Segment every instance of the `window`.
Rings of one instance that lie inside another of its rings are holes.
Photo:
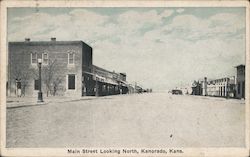
[[[68,89],[73,90],[75,89],[75,75],[74,74],[70,74],[69,76],[68,74]]]
[[[34,90],[39,90],[39,80],[34,80]]]
[[[31,53],[31,64],[37,64],[37,53]]]
[[[73,63],[74,65],[74,57],[75,57],[74,53],[70,52],[69,54],[68,52],[68,64],[72,65]]]
[[[48,54],[47,53],[43,53],[43,64],[46,64],[47,66],[48,62]]]

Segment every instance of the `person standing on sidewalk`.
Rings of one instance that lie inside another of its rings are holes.
[[[21,90],[21,80],[16,79],[16,83],[17,91],[17,97],[21,97],[21,93],[22,95]]]

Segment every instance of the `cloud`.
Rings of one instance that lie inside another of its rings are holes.
[[[216,33],[235,33],[237,31],[245,28],[245,21],[244,16],[236,15],[237,14],[225,13],[220,13],[215,15],[210,18],[210,25],[212,30],[213,28],[215,34]]]
[[[168,9],[160,12],[155,9],[151,9],[147,11],[138,11],[135,9],[129,9],[118,14],[110,15],[101,14],[94,11],[82,9],[74,9],[71,11],[59,14],[50,14],[45,12],[35,13],[22,17],[16,17],[8,20],[8,41],[22,41],[25,37],[29,37],[33,40],[48,40],[52,37],[56,37],[59,40],[82,40],[93,47],[93,63],[104,68],[121,72],[126,72],[128,76],[128,80],[132,82],[136,81],[145,86],[154,88],[163,89],[174,87],[181,82],[189,82],[195,79],[206,76],[212,78],[223,76],[233,75],[234,71],[233,65],[244,63],[244,57],[245,47],[244,42],[245,26],[244,17],[233,13],[218,13],[206,18],[202,18],[198,17],[193,14],[174,14],[174,10]],[[177,9],[175,12],[184,13],[184,9]]]
[[[110,17],[98,14],[97,14],[93,12],[82,9],[77,9],[72,11],[68,14],[71,16],[71,23],[72,21],[74,25],[89,28],[98,26],[102,26],[108,19]]]
[[[152,29],[154,29],[163,23],[163,18],[166,18],[172,15],[174,11],[170,10],[166,10],[159,14],[156,10],[152,10],[145,12],[137,12],[133,10],[132,11],[128,11],[121,14],[117,17],[117,24],[119,25],[119,29],[124,30],[124,33],[126,33],[126,35],[131,35],[136,34],[139,32],[143,34],[144,33]]]
[[[44,40],[48,39],[53,36],[57,37],[62,40],[72,40],[79,37],[81,34],[83,38],[91,38],[93,35],[93,33],[89,31],[89,28],[93,28],[98,35],[98,29],[101,29],[102,25],[108,18],[107,16],[103,16],[92,12],[81,9],[76,9],[67,14],[51,15],[47,13],[35,13],[28,16],[22,18],[18,17],[11,20],[9,24],[11,26],[9,30],[9,40],[21,40],[27,37],[32,37],[32,40]],[[22,27],[22,31],[18,30]]]
[[[178,13],[181,13],[185,11],[186,10],[182,8],[180,9],[176,9],[177,14]]]
[[[167,34],[173,37],[178,37],[183,39],[196,41],[197,40],[202,40],[210,38],[223,38],[227,37],[231,35],[238,35],[241,30],[244,35],[245,23],[244,17],[243,17],[239,15],[228,13],[220,13],[208,18],[204,18],[202,19],[197,17],[193,15],[178,15],[173,18],[172,22],[163,29],[163,33]]]

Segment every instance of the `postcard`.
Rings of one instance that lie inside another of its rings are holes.
[[[249,156],[249,1],[158,1],[130,0],[114,1],[110,0],[78,1],[60,0],[56,1],[36,0],[12,1],[2,0],[1,6],[1,156],[8,156]]]

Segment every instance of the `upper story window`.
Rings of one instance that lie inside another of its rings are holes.
[[[37,53],[31,53],[31,64],[37,64]]]
[[[70,65],[74,65],[75,63],[75,54],[73,52],[69,52],[68,55],[68,64]]]
[[[48,53],[43,53],[43,57],[42,55],[43,60],[43,64],[47,65],[48,63]]]

